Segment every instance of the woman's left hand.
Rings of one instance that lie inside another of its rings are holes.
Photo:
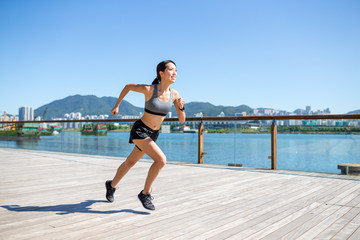
[[[183,109],[184,107],[185,102],[182,98],[178,98],[177,101],[177,105],[179,109]]]

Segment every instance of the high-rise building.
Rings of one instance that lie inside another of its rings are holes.
[[[34,111],[32,107],[26,106],[24,106],[19,108],[19,120],[22,121],[30,121],[34,120]]]
[[[75,119],[81,120],[82,114],[80,112],[76,112],[78,113],[75,113]]]

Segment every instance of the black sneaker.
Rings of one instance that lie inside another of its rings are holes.
[[[114,200],[114,196],[113,196],[115,192],[116,188],[113,188],[111,185],[112,181],[111,180],[108,180],[108,182],[107,180],[105,184],[106,188],[106,198],[109,202],[113,202]]]
[[[151,193],[145,194],[143,194],[142,191],[138,194],[139,201],[140,200],[144,207],[145,208],[149,210],[155,210],[155,206],[152,204],[151,200],[153,200],[153,197],[149,194]]]

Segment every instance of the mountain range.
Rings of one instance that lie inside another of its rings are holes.
[[[117,100],[115,97],[99,97],[92,95],[75,95],[73,96],[69,96],[63,99],[57,100],[42,106],[34,110],[34,115],[44,117],[44,120],[50,120],[54,118],[63,118],[66,113],[79,112],[84,116],[89,115],[109,115],[110,119],[113,115],[109,112],[114,106]],[[216,106],[207,102],[191,102],[185,104],[186,112],[187,116],[192,116],[197,113],[202,112],[204,116],[216,116],[223,112],[224,112],[225,116],[234,116],[236,113],[245,112],[249,114],[254,110],[246,105],[241,105],[236,107],[230,106]],[[139,113],[144,111],[144,109],[133,105],[125,100],[120,103],[119,112],[122,115],[139,115]],[[171,111],[173,116],[177,116],[174,106],[173,106]]]
[[[110,112],[118,99],[114,97],[102,97],[100,98],[94,95],[75,95],[73,96],[69,96],[63,99],[57,100],[42,106],[34,110],[34,116],[43,116],[45,120],[50,120],[54,118],[63,118],[66,113],[79,112],[84,116],[89,115],[109,115],[109,118],[114,118]],[[248,116],[253,112],[252,108],[246,105],[232,106],[217,106],[207,102],[191,102],[185,104],[186,112],[187,116],[191,118],[194,114],[202,112],[204,116],[218,116],[222,111],[227,116],[233,116],[237,113],[246,112]],[[128,115],[137,116],[145,110],[141,107],[137,107],[133,105],[125,100],[124,99],[120,105],[119,112],[122,115]],[[347,113],[350,114],[360,114],[360,109]],[[171,110],[173,116],[177,116],[174,105]],[[44,115],[45,109],[46,111],[45,115]]]
[[[360,114],[360,108],[359,110],[355,110],[355,111],[348,112],[348,114]]]

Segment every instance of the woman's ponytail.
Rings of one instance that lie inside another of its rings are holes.
[[[159,81],[158,77],[157,77],[153,80],[152,85],[157,84],[159,84],[160,83],[160,79]]]

